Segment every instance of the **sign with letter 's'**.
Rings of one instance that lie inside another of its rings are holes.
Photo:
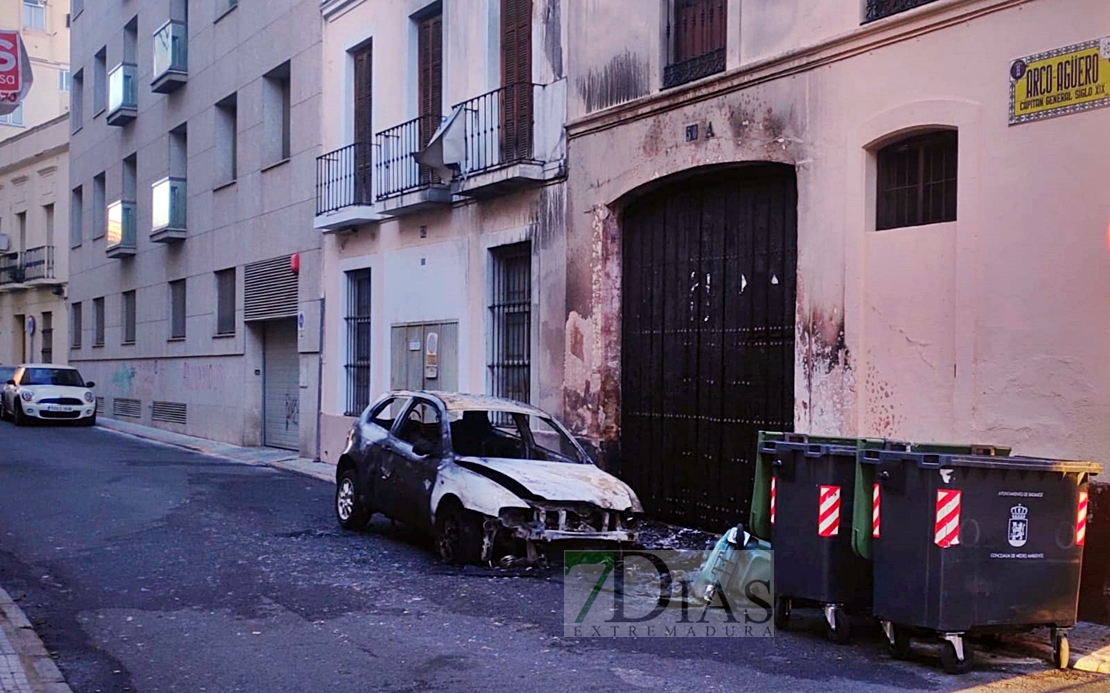
[[[1110,105],[1110,36],[1050,51],[1013,61],[1010,67],[1010,103],[1009,124],[1013,125],[1051,117],[1070,114]]]
[[[31,63],[18,31],[0,30],[0,115],[6,115],[14,112],[30,89],[32,81]]]

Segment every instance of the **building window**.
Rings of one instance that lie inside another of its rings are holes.
[[[235,313],[236,307],[236,268],[229,268],[215,273],[217,282],[217,320],[216,335],[234,335],[236,331]]]
[[[122,160],[122,201],[135,203],[137,200],[137,153],[133,153]]]
[[[23,28],[29,30],[46,31],[46,9],[44,0],[23,0]]]
[[[83,192],[81,185],[71,191],[70,214],[70,241],[71,247],[76,247],[81,245],[83,240]]]
[[[289,158],[291,154],[291,67],[289,61],[264,76],[265,145],[268,149],[264,163],[276,163]]]
[[[673,87],[724,71],[727,28],[726,14],[727,0],[671,0],[673,9],[667,27],[669,59],[664,71],[663,88]]]
[[[27,214],[25,211],[17,213],[17,223],[19,243],[18,247],[20,252],[24,252],[28,249],[27,236]]]
[[[877,229],[882,230],[955,221],[957,217],[957,180],[958,134],[954,129],[920,135],[901,140],[883,148],[877,153]]]
[[[531,307],[532,274],[531,269],[531,242],[522,242],[491,249],[492,279],[490,310],[491,314],[491,334],[489,371],[491,395],[530,403]]]
[[[186,279],[169,282],[170,294],[171,332],[170,339],[182,339],[186,337]]]
[[[346,314],[347,346],[346,372],[347,382],[347,395],[346,416],[357,416],[369,405],[371,366],[371,269],[364,269],[347,272],[348,297]]]
[[[59,90],[63,92],[70,92],[72,87],[72,79],[70,71],[67,69],[59,70]]]
[[[20,103],[13,111],[7,114],[0,116],[0,124],[5,125],[20,127],[24,125],[23,103]]]
[[[102,172],[94,177],[93,182],[93,201],[94,217],[93,232],[92,239],[97,240],[105,235],[107,215],[106,200],[106,174]]]
[[[53,363],[53,317],[52,312],[43,312],[41,316],[41,357],[43,363]]]
[[[105,342],[105,307],[104,303],[105,299],[103,297],[94,299],[94,338],[93,347],[103,347]]]
[[[421,147],[426,145],[441,123],[443,112],[442,91],[443,52],[442,19],[441,9],[436,8],[435,14],[421,18],[418,24],[418,107],[420,118],[420,141]]]
[[[52,203],[43,206],[45,231],[46,233],[46,241],[45,245],[49,247],[53,247],[55,243],[55,205]]]
[[[219,157],[217,163],[216,179],[218,186],[236,181],[237,175],[237,96],[233,94],[216,104],[216,147]]]
[[[106,52],[106,47],[102,47],[95,55],[94,68],[94,117],[102,113],[106,108],[108,87],[107,83]]]
[[[127,345],[134,344],[136,340],[136,292],[133,290],[122,293],[122,319],[123,329],[122,344]]]
[[[71,9],[72,19],[76,19],[83,11],[84,0],[71,0]]]
[[[71,131],[75,132],[81,128],[83,117],[83,102],[84,98],[83,79],[83,70],[80,70],[73,74],[72,79],[70,97],[70,109]]]
[[[904,12],[914,8],[928,4],[936,0],[867,0],[866,12],[865,16],[864,23],[870,22]]]
[[[80,349],[82,345],[82,332],[83,328],[82,313],[82,302],[76,302],[71,305],[70,314],[70,346],[74,349]]]

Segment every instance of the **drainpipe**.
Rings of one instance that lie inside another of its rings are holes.
[[[325,297],[319,298],[319,316],[320,320],[319,331],[318,356],[317,410],[316,436],[316,449],[314,462],[321,463],[321,443],[322,405],[322,382],[323,368],[322,364],[325,344],[324,340],[325,334]]]

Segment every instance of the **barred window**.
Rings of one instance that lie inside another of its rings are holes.
[[[936,0],[867,0],[866,13],[864,23],[873,21],[898,14],[935,1]]]
[[[94,339],[93,346],[98,347],[103,347],[105,340],[105,310],[104,297],[94,299]]]
[[[667,28],[669,55],[668,63],[664,71],[663,87],[668,88],[680,85],[724,71],[727,29],[726,14],[727,0],[671,0],[673,9]]]
[[[75,302],[71,305],[70,312],[70,346],[74,349],[79,349],[82,345],[82,331],[83,327],[82,312],[82,306],[81,302]]]
[[[370,403],[371,351],[371,269],[361,269],[347,272],[348,295],[345,321],[348,339],[346,365],[347,391],[346,416],[358,416]]]
[[[492,325],[489,368],[491,395],[530,403],[531,309],[531,242],[524,242],[491,248],[492,272],[492,287],[490,308]]]
[[[877,230],[881,230],[955,221],[957,214],[957,177],[958,133],[952,130],[929,133],[901,140],[885,147],[878,152]]]

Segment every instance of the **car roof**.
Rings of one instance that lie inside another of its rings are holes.
[[[61,364],[39,363],[28,363],[26,364],[20,364],[19,368],[53,369],[78,370],[74,367],[69,365]]]
[[[513,400],[487,395],[429,390],[394,390],[389,395],[410,397],[417,396],[429,397],[441,400],[448,412],[476,411],[491,410],[518,413],[528,415],[536,415],[548,418],[549,414],[533,406]]]

